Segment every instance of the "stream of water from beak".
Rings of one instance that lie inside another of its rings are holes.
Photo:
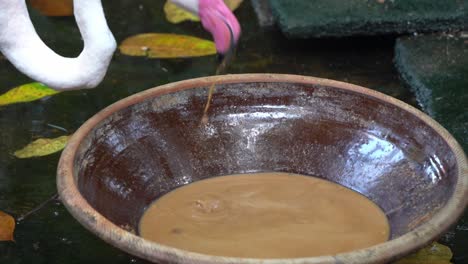
[[[233,57],[234,57],[235,51],[235,44],[233,31],[226,21],[225,22],[228,29],[229,29],[230,33],[230,46],[228,50],[222,59],[220,63],[216,69],[215,75],[219,75],[224,74],[228,64],[231,62]],[[207,124],[209,120],[208,115],[208,111],[210,107],[214,91],[215,91],[216,83],[217,82],[213,82],[210,87],[208,93],[208,95],[203,114],[201,121],[202,124]]]

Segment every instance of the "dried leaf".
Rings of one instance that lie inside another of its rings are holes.
[[[29,0],[31,6],[36,9],[42,14],[46,16],[72,16],[73,14],[73,0]]]
[[[450,264],[450,261],[453,255],[449,247],[443,245],[436,242],[422,249],[417,252],[402,259],[396,262],[395,264]]]
[[[13,217],[1,211],[0,212],[0,241],[14,241],[13,235],[15,227],[15,221]]]
[[[166,19],[170,22],[176,24],[187,20],[194,21],[200,21],[199,17],[192,14],[192,13],[188,12],[174,4],[171,1],[167,0],[164,6],[164,11],[166,15]],[[224,1],[229,8],[233,11],[239,7],[243,0],[224,0]]]
[[[48,155],[62,150],[65,146],[70,136],[62,136],[54,139],[42,138],[38,139],[28,145],[22,149],[15,152],[14,155],[18,158],[26,158],[42,156]]]
[[[1,95],[0,96],[0,106],[5,105],[16,103],[35,101],[44,97],[52,95],[59,93],[59,91],[54,90],[42,84],[38,83],[31,83],[23,85],[14,88]]]
[[[150,58],[178,58],[203,56],[215,54],[216,52],[215,44],[211,41],[202,39],[196,37],[172,34],[152,33],[148,33],[146,34],[141,34],[130,37],[124,40],[119,47],[121,53],[132,56],[146,56]]]

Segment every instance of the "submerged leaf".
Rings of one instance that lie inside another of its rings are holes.
[[[168,0],[165,4],[164,7],[164,11],[166,15],[166,19],[170,22],[176,24],[187,20],[194,21],[200,21],[199,17],[191,13],[186,11],[175,4]],[[239,7],[243,0],[224,0],[224,1],[229,8],[233,11]]]
[[[34,8],[38,10],[40,13],[46,16],[72,16],[73,14],[73,0],[29,0],[30,5]]]
[[[0,241],[14,241],[13,235],[15,227],[15,221],[13,217],[1,211],[0,212]]]
[[[449,247],[443,245],[436,242],[422,249],[417,252],[402,259],[396,262],[395,264],[450,264],[450,261],[453,255]]]
[[[48,155],[62,150],[65,146],[70,136],[62,136],[57,138],[52,139],[44,138],[38,139],[28,145],[22,149],[15,152],[14,155],[18,158],[26,158],[42,156]]]
[[[238,8],[243,1],[244,0],[224,0],[224,1],[229,8],[233,11]]]
[[[199,17],[191,13],[186,11],[175,4],[168,0],[165,4],[164,7],[164,11],[166,15],[166,19],[170,22],[176,24],[187,20],[194,21],[199,21]]]
[[[146,56],[152,58],[178,58],[203,56],[215,54],[216,52],[215,44],[211,41],[189,36],[173,34],[153,33],[149,33],[145,34],[141,34],[130,37],[124,40],[119,47],[121,53],[132,56]]]
[[[44,97],[52,95],[59,93],[59,91],[54,90],[40,83],[31,83],[22,85],[14,88],[1,95],[0,96],[0,106],[5,105],[16,103],[35,101]]]

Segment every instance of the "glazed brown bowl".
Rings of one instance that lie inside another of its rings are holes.
[[[460,217],[468,202],[468,184],[467,161],[462,149],[448,132],[425,114],[402,102],[377,92],[353,85],[329,80],[301,76],[268,74],[248,74],[200,78],[164,85],[133,95],[106,108],[87,121],[71,138],[61,157],[58,169],[58,188],[61,199],[74,217],[88,229],[107,242],[133,255],[158,263],[378,263],[393,261],[420,248],[434,240]],[[222,175],[265,171],[276,171],[296,173],[321,177],[348,187],[365,195],[385,211],[391,226],[391,239],[387,242],[368,248],[336,255],[294,259],[247,259],[204,255],[165,246],[145,240],[137,235],[137,228],[140,217],[149,204],[160,196],[180,186],[203,179]],[[200,124],[209,86],[217,82],[207,124]]]

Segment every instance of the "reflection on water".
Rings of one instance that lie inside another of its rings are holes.
[[[414,148],[410,154],[405,149],[406,145],[399,146],[385,138],[378,137],[376,131],[364,131],[365,138],[351,144],[348,150],[351,159],[347,160],[346,166],[354,171],[358,170],[362,177],[366,177],[366,185],[362,185],[362,191],[372,189],[379,181],[379,176],[391,173],[397,163],[406,160],[413,162],[413,166],[420,166],[421,162],[425,173],[421,174],[427,176],[429,181],[434,184],[441,180],[446,173],[440,159],[436,155],[426,157],[421,150],[420,154],[425,156],[414,157]],[[353,155],[360,158],[352,159]],[[355,160],[360,160],[356,165]],[[421,159],[425,161],[420,162]]]
[[[436,183],[442,179],[445,174],[446,176],[446,172],[443,165],[442,164],[440,159],[435,155],[429,157],[427,162],[423,165],[425,169],[424,169],[427,175],[429,175],[430,179],[432,183]]]
[[[390,163],[396,163],[404,158],[403,152],[393,144],[387,140],[379,138],[370,132],[364,132],[367,136],[366,142],[360,145],[357,145],[357,151],[350,149],[349,153],[353,154],[360,153],[358,154],[368,157],[369,161],[376,160],[384,160]]]
[[[257,112],[253,113],[239,113],[231,114],[227,115],[230,116],[227,118],[235,120],[236,119],[241,120],[245,118],[260,120],[274,118],[272,119],[291,118],[300,118],[300,115],[286,112]]]
[[[381,176],[394,169],[394,165],[405,158],[403,152],[396,146],[387,140],[378,137],[371,131],[363,131],[360,140],[349,145],[347,152],[350,158],[346,162],[346,171],[353,171],[353,174],[360,175],[362,176],[359,176],[366,179],[362,182],[366,184],[360,184],[360,191],[366,193],[378,184]]]

